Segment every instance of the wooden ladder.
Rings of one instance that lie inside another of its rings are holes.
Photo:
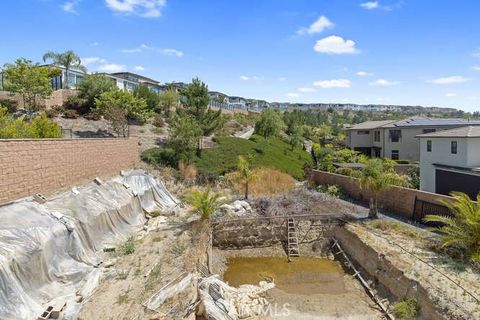
[[[299,257],[299,253],[298,240],[295,223],[295,220],[292,218],[288,218],[287,223],[287,252],[288,258],[293,257]]]

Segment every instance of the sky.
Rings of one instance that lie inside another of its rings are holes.
[[[79,54],[89,71],[115,72],[124,71],[139,73],[162,82],[181,81],[187,82],[197,76],[213,90],[232,95],[273,101],[319,103],[393,104],[453,107],[468,111],[480,111],[480,1],[473,0],[243,0],[17,0],[0,2],[0,66],[22,56],[40,63],[44,52],[73,50]]]

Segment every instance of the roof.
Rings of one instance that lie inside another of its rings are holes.
[[[476,125],[480,125],[480,121],[474,121],[466,119],[456,118],[451,119],[445,118],[438,118],[416,117],[410,118],[398,121],[385,126],[386,127],[424,127],[447,126],[455,126]]]
[[[389,124],[395,122],[394,120],[383,120],[381,121],[368,121],[357,124],[346,129],[349,130],[365,130],[379,128],[381,127]]]
[[[457,128],[428,133],[418,135],[415,137],[424,138],[459,138],[463,137],[470,138],[480,138],[480,126],[465,126]]]
[[[112,73],[110,74],[117,77],[121,77],[124,75],[130,75],[135,77],[155,84],[159,84],[159,81],[154,80],[150,78],[137,74],[129,72],[115,72],[117,73]]]

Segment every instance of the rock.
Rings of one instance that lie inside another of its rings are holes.
[[[116,247],[111,245],[105,245],[103,249],[104,252],[114,252],[116,249]]]

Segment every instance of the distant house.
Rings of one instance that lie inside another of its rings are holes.
[[[347,135],[346,144],[349,148],[373,157],[383,157],[390,158],[394,160],[401,160],[420,161],[420,141],[415,137],[421,134],[428,133],[472,125],[480,125],[480,121],[471,121],[464,119],[443,119],[419,117],[415,117],[397,121],[390,120],[382,121],[370,121],[354,125],[346,129]]]
[[[111,78],[115,81],[118,88],[126,90],[131,92],[136,89],[140,85],[145,85],[153,92],[158,93],[162,92],[162,88],[159,82],[150,78],[133,73],[129,72],[118,72],[116,73],[106,74],[107,77]]]
[[[228,104],[230,108],[235,109],[247,109],[247,100],[241,97],[231,96],[232,97],[228,97]]]
[[[64,67],[55,65],[49,65],[62,71],[61,72],[60,75],[53,77],[51,81],[53,90],[65,89],[66,88],[75,89],[78,84],[82,82],[86,75],[86,73],[82,71],[73,68],[68,70],[68,76]]]
[[[422,134],[417,136],[420,141],[420,186],[421,190],[443,194],[448,194],[454,191],[464,192],[474,199],[480,191],[480,126],[466,126],[449,130]]]

